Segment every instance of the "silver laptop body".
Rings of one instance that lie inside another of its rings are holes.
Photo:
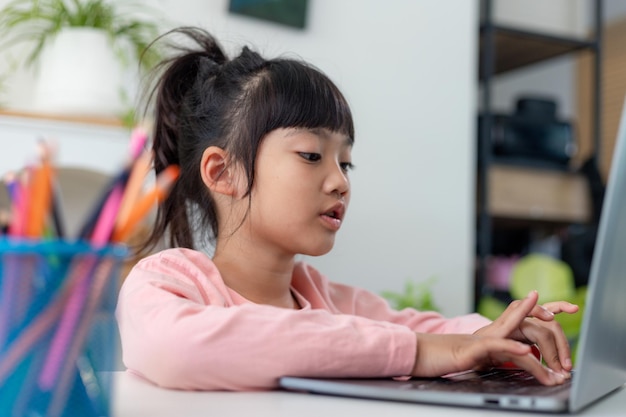
[[[386,379],[325,379],[294,377],[282,377],[279,384],[285,389],[332,395],[448,405],[555,412],[576,412],[626,384],[626,101],[623,109],[606,190],[590,274],[586,304],[580,336],[576,367],[571,382],[565,390],[559,388],[541,387],[538,393],[522,394],[517,390],[511,393],[506,381],[489,383],[489,393],[471,384],[466,385],[475,372],[462,373],[451,378],[439,378],[429,379],[415,378],[405,381]],[[529,381],[530,385],[537,385],[536,381]]]

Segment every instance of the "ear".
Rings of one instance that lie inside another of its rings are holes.
[[[236,196],[237,192],[235,173],[234,166],[229,166],[228,153],[221,148],[214,146],[209,146],[203,153],[200,166],[201,176],[204,183],[212,192],[230,196]]]

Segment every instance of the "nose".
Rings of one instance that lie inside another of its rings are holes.
[[[341,197],[343,197],[349,192],[350,188],[350,182],[349,178],[346,173],[341,167],[339,163],[335,163],[330,173],[326,179],[324,187],[326,192],[330,194],[336,193]]]

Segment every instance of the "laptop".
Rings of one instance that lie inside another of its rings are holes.
[[[412,378],[408,380],[386,379],[328,379],[293,377],[286,376],[280,379],[280,384],[284,389],[322,394],[420,403],[545,412],[576,412],[616,390],[620,389],[626,382],[626,105],[625,101],[611,165],[588,284],[588,291],[579,342],[576,364],[572,377],[565,386],[547,387],[539,385],[534,378],[525,372],[509,370],[497,370],[486,372],[466,372],[443,378]],[[477,377],[485,377],[489,382],[477,382]]]

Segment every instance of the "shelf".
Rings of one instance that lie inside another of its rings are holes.
[[[9,152],[0,152],[0,175],[10,171],[20,170],[37,149],[37,142],[43,138],[52,141],[57,150],[55,158],[58,166],[78,167],[87,168],[114,175],[127,158],[129,142],[131,134],[130,129],[113,120],[97,118],[88,118],[52,117],[46,114],[39,115],[34,113],[1,110],[0,115],[0,145]]]
[[[529,168],[565,172],[571,172],[571,167],[562,163],[550,161],[543,159],[533,159],[525,156],[520,157],[492,155],[490,164],[515,166],[525,168]]]
[[[585,178],[581,175],[569,172],[501,165],[494,165],[490,168],[488,185],[490,198],[488,209],[489,215],[503,219],[513,219],[544,222],[565,222],[584,223],[590,220],[591,214],[588,186]]]
[[[493,66],[493,75],[501,74],[510,71],[562,55],[581,50],[595,48],[595,43],[591,41],[527,31],[500,25],[493,25],[494,45],[493,51],[494,57]],[[485,53],[485,39],[489,29],[488,25],[483,24],[480,28],[480,57]],[[479,69],[480,78],[483,79],[484,70],[481,58],[481,65]]]
[[[497,155],[492,147],[491,133],[494,127],[492,117],[478,131],[477,196],[477,258],[475,284],[475,302],[477,303],[488,287],[487,276],[487,261],[497,246],[502,251],[501,233],[553,234],[572,224],[585,224],[592,221],[593,210],[588,179],[583,175],[571,170],[571,165],[557,164],[542,160],[531,161],[524,157]],[[493,21],[494,0],[481,0],[481,21],[479,29],[479,80],[482,90],[480,107],[483,114],[494,114],[493,100],[494,80],[499,76],[562,56],[588,53],[592,55],[591,90],[593,94],[592,107],[594,152],[600,152],[600,135],[599,112],[602,36],[602,0],[593,0],[591,32],[588,37],[562,36],[543,31],[527,30]],[[518,254],[521,248],[511,248]]]
[[[6,116],[40,120],[59,121],[66,122],[115,127],[125,127],[121,119],[113,117],[80,116],[62,115],[30,112],[18,110],[4,109],[0,109],[0,116]]]

